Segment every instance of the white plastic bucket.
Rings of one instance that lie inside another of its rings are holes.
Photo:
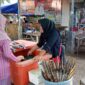
[[[45,85],[73,85],[73,77],[68,80],[60,82],[51,82],[44,79],[44,81]]]

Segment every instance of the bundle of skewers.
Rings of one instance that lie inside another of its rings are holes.
[[[75,69],[75,64],[74,60],[70,60],[69,62],[69,60],[64,63],[63,62],[62,60],[59,64],[59,62],[55,62],[52,60],[48,60],[50,61],[42,61],[40,64],[42,67],[41,71],[42,69],[42,74],[45,80],[47,80],[53,82],[59,82],[68,80],[74,75]]]

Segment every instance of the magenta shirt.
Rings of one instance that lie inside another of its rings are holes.
[[[4,79],[10,76],[10,60],[17,62],[18,60],[17,59],[13,54],[11,50],[9,45],[10,43],[10,41],[8,40],[0,40],[0,80],[3,79]]]

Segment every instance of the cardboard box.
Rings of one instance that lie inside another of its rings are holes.
[[[43,80],[40,69],[34,69],[36,70],[32,70],[28,72],[29,77],[29,81],[34,84],[37,85],[44,85]]]

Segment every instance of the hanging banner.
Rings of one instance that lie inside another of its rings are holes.
[[[39,2],[38,3],[35,9],[35,15],[44,15],[45,14],[44,11],[44,4]]]
[[[35,0],[35,5],[37,6],[39,2],[43,4],[44,4],[44,9],[47,10],[51,7],[52,0]]]
[[[37,6],[39,2],[43,4],[44,4],[44,9],[46,10],[50,10],[61,11],[61,0],[35,0],[35,5]]]

